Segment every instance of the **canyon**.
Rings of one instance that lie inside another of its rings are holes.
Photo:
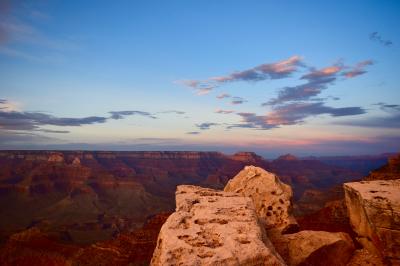
[[[298,224],[302,230],[326,230],[336,232],[345,232],[355,239],[355,233],[351,228],[344,204],[344,191],[340,188],[344,182],[360,180],[372,169],[365,168],[366,164],[381,166],[387,156],[367,157],[367,163],[361,163],[361,159],[357,157],[355,167],[343,166],[343,157],[335,165],[331,160],[328,164],[319,158],[299,158],[289,155],[282,156],[274,160],[267,160],[253,153],[245,152],[228,155],[216,152],[129,152],[77,151],[1,151],[0,158],[0,213],[4,218],[0,222],[2,247],[0,251],[0,260],[11,262],[18,249],[21,266],[25,258],[28,263],[31,256],[45,257],[55,261],[55,265],[65,265],[56,261],[72,261],[77,265],[101,265],[100,261],[118,265],[125,265],[132,263],[141,265],[149,263],[161,226],[175,207],[175,191],[177,186],[184,184],[222,190],[231,179],[247,165],[254,165],[276,174],[282,182],[291,187],[294,204],[291,208],[291,215],[296,217]]]
[[[169,217],[161,228],[151,262],[151,266],[172,265],[292,265],[306,265],[320,266],[325,265],[346,266],[353,265],[400,265],[400,179],[352,182],[344,184],[346,206],[350,224],[356,235],[353,239],[348,233],[311,230],[301,230],[292,214],[292,191],[290,186],[281,182],[278,176],[256,166],[247,166],[230,180],[223,190],[216,190],[193,186],[182,185],[177,187],[176,196],[176,210]]]

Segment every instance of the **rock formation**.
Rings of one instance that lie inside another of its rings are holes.
[[[400,177],[400,154],[398,154],[398,155],[390,157],[387,164],[371,172],[364,180],[388,180],[399,179]]]
[[[223,189],[228,180],[242,170],[245,165],[252,164],[276,173],[282,181],[292,186],[297,203],[303,199],[299,208],[303,214],[306,206],[309,211],[323,207],[322,199],[332,199],[325,191],[334,184],[341,183],[345,180],[361,178],[361,174],[341,167],[327,165],[315,159],[309,160],[288,158],[272,161],[268,161],[253,153],[242,152],[231,155],[214,152],[117,152],[95,151],[0,151],[0,202],[5,203],[0,205],[0,243],[4,243],[12,235],[32,227],[38,227],[44,236],[62,235],[61,242],[68,241],[68,245],[87,245],[97,243],[88,249],[85,256],[79,256],[83,262],[79,265],[85,265],[90,262],[110,262],[136,257],[142,257],[149,261],[159,231],[153,229],[150,234],[146,229],[137,234],[124,237],[142,226],[148,216],[162,212],[171,212],[174,207],[174,198],[176,186],[180,184],[191,184],[219,189]],[[26,253],[28,257],[34,246],[35,254],[45,254],[50,245],[34,245],[35,240],[25,241],[12,241],[14,254],[18,254],[21,245],[26,245]],[[132,252],[126,253],[127,245],[137,238]],[[372,161],[364,161],[360,159],[360,164],[371,170]],[[141,246],[142,238],[146,240],[146,245]],[[55,242],[60,241],[57,237],[51,239]],[[309,229],[317,230],[313,224]],[[321,217],[325,217],[325,212],[321,212]],[[325,190],[318,193],[306,193],[320,191]],[[97,255],[96,260],[91,259]]]
[[[64,161],[64,157],[62,153],[54,153],[50,154],[50,155],[48,159],[48,162],[57,162],[59,163]]]
[[[120,234],[115,239],[99,242],[89,246],[84,247],[57,240],[56,236],[48,235],[34,227],[11,236],[7,242],[0,249],[0,265],[5,266],[38,266],[47,265],[60,266],[83,265],[87,266],[110,265],[122,266],[135,265],[149,265],[159,232],[159,230],[170,214],[164,213],[150,217],[142,228],[129,233]]]
[[[325,266],[327,265],[345,266],[354,254],[355,246],[349,234],[343,232],[305,231],[294,233],[287,228],[296,228],[297,224],[291,213],[291,200],[292,194],[291,187],[281,182],[277,176],[260,168],[252,166],[246,166],[241,172],[228,182],[224,191],[220,191],[193,186],[178,186],[176,193],[176,211],[168,219],[161,229],[151,265],[287,265],[293,266],[302,265]],[[361,260],[357,258],[352,262]]]
[[[75,157],[72,162],[72,165],[80,165],[81,163],[80,159],[78,158],[80,157]]]
[[[292,191],[291,187],[285,184],[275,175],[261,168],[253,166],[247,166],[233,178],[228,182],[223,191],[239,193],[244,196],[249,197],[253,200],[257,214],[264,224],[267,230],[272,229],[278,229],[284,233],[294,232],[298,230],[297,222],[291,213],[292,207]]]
[[[288,265],[311,265],[313,266],[322,265],[326,266],[331,265],[331,266],[346,265],[353,253],[355,248],[352,240],[348,234],[340,232],[338,233],[333,233],[321,231],[302,231],[297,233],[282,235],[273,241],[275,247],[279,253]]]
[[[358,235],[358,241],[367,249],[372,253],[379,254],[383,257],[386,262],[395,265],[400,265],[400,179],[395,180],[388,180],[366,181],[348,183],[344,184],[346,204],[347,206],[351,224],[353,229]]]
[[[265,233],[260,225],[251,199],[236,193],[219,191],[193,186],[178,186],[176,194],[176,212],[171,215],[161,229],[151,263],[155,266],[162,265],[286,265],[282,259],[266,237]]]

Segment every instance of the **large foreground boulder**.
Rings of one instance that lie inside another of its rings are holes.
[[[263,229],[260,225],[251,199],[236,193],[219,191],[193,186],[184,185],[177,188],[176,195],[176,211],[170,216],[162,227],[158,237],[157,245],[150,265],[280,265],[286,265],[267,238]]]
[[[358,235],[358,239],[361,244],[372,253],[380,254],[388,264],[396,265],[400,265],[400,179],[395,180],[388,180],[366,181],[348,183],[344,184],[345,194],[345,198],[352,228]]]
[[[343,233],[341,232],[335,233],[320,231],[303,231],[293,234],[277,235],[271,239],[276,249],[289,266],[301,265],[324,266],[345,266],[350,259],[355,249],[353,242],[347,233]]]
[[[280,181],[280,180],[276,175],[258,167],[252,166],[247,166],[227,183],[223,191],[239,193],[245,196],[252,198],[258,217],[262,220],[265,225],[267,230],[276,229],[284,233],[289,233],[298,231],[298,225],[292,214],[292,198],[293,194],[290,186]]]

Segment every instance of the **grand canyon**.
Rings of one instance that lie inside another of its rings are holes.
[[[356,233],[352,230],[344,202],[343,182],[399,178],[399,156],[388,154],[376,156],[301,158],[288,154],[270,161],[250,152],[242,152],[229,155],[217,152],[138,152],[76,151],[4,151],[0,153],[1,173],[0,199],[1,205],[1,240],[0,259],[7,265],[64,265],[71,261],[77,265],[109,265],[148,264],[151,259],[159,231],[162,225],[175,208],[175,191],[177,186],[185,184],[220,190],[238,173],[246,166],[251,165],[260,167],[278,175],[281,181],[291,186],[293,190],[293,204],[291,210],[302,230],[322,230],[332,232],[346,232],[355,239]]]
[[[299,1],[285,0],[167,0],[104,0],[64,1],[0,0],[0,266],[306,266],[400,266],[400,74],[400,0]]]

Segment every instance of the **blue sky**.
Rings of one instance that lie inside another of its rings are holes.
[[[267,156],[290,152],[301,155],[317,154],[359,154],[398,151],[400,119],[399,65],[400,5],[398,1],[125,1],[0,1],[0,149],[28,149],[32,148],[136,150],[218,150],[229,152],[240,150],[255,151]]]

